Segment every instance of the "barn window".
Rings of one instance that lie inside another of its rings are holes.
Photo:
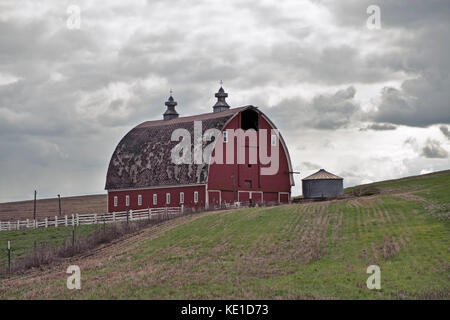
[[[245,185],[245,188],[249,188],[248,189],[252,188],[252,181],[250,180],[246,180],[244,181]]]
[[[138,195],[138,205],[141,206],[142,204],[142,195]]]
[[[126,206],[129,206],[130,204],[130,199],[129,195],[126,195]]]
[[[194,193],[194,203],[198,203],[198,193],[196,190]]]
[[[249,109],[250,110],[246,110],[241,113],[241,128],[244,130],[254,129],[254,130],[258,131],[258,114],[256,111]]]
[[[153,194],[153,205],[157,205],[157,194]]]
[[[170,193],[166,193],[166,204],[170,204]]]
[[[184,192],[180,192],[180,203],[184,203]]]
[[[114,207],[117,207],[118,205],[118,197],[116,196],[114,196]]]
[[[226,143],[228,142],[228,135],[227,131],[224,131],[223,134],[223,142]]]
[[[276,146],[277,144],[277,136],[275,135],[271,135],[271,146]]]

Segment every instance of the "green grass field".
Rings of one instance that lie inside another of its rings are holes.
[[[55,267],[43,275],[35,270],[25,279],[21,276],[0,280],[0,298],[155,299],[377,299],[450,299],[450,224],[449,220],[450,200],[450,171],[413,178],[376,184],[383,192],[375,196],[265,208],[255,208],[211,213],[195,218],[182,218],[171,227],[159,233],[150,231],[87,257],[75,258],[69,262],[79,264],[82,270],[82,290],[68,291],[65,286],[67,276],[64,271],[68,262]],[[366,286],[367,275],[366,270],[369,265],[378,265],[381,269],[381,290],[369,290]]]
[[[11,241],[11,257],[13,261],[17,258],[23,257],[26,254],[33,250],[34,246],[39,246],[46,245],[57,246],[72,238],[72,227],[60,227],[56,228],[47,228],[12,231],[4,231],[0,232],[0,268],[5,268],[7,265],[7,242]],[[85,226],[78,226],[76,229],[76,237],[84,237],[95,231],[100,225],[87,225]]]

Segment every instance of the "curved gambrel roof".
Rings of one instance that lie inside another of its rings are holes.
[[[262,114],[258,109],[252,106],[246,106],[215,113],[210,113],[167,120],[147,121],[135,127],[122,138],[115,150],[110,161],[108,169],[105,190],[144,188],[152,187],[180,185],[207,184],[208,179],[209,165],[205,163],[201,164],[183,164],[177,165],[171,162],[171,151],[178,141],[171,141],[172,132],[178,128],[187,129],[193,138],[194,121],[202,121],[202,134],[209,129],[215,128],[222,131],[229,121],[241,112],[251,108]],[[285,143],[281,138],[288,160],[290,172],[292,170],[289,155]],[[203,148],[207,143],[203,141]],[[291,185],[293,181],[291,177]]]

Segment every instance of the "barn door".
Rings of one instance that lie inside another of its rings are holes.
[[[243,205],[247,205],[249,203],[250,197],[250,192],[246,191],[239,191],[238,194],[238,201],[242,203]]]
[[[287,193],[281,193],[280,191],[279,196],[279,202],[282,203],[288,203],[289,201],[289,194]]]

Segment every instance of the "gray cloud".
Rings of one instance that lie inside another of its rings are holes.
[[[450,87],[450,78],[427,78],[421,77],[417,79],[407,80],[402,84],[401,90],[387,87],[382,91],[382,99],[377,111],[373,114],[373,120],[381,122],[389,122],[395,124],[424,127],[434,124],[445,123],[450,123],[450,108],[449,104],[450,98],[450,91],[444,88]]]
[[[365,131],[369,130],[380,131],[395,130],[397,127],[394,125],[387,123],[374,123],[367,125],[365,128],[361,128],[360,131]]]
[[[313,170],[320,169],[321,167],[320,165],[306,161],[304,161],[303,163],[302,161],[302,166],[308,170]]]
[[[354,87],[347,87],[349,88],[339,90],[332,94],[318,94],[309,101],[299,98],[284,100],[266,111],[280,124],[280,128],[295,131],[305,127],[310,128],[314,128],[324,130],[333,130],[345,127],[351,123],[351,118],[359,112],[359,105],[354,99],[356,91]]]
[[[425,144],[425,145],[422,149],[422,155],[426,157],[427,158],[448,158],[448,152],[444,149],[441,146],[440,142],[436,140],[428,139],[427,140]]]
[[[450,139],[450,132],[447,126],[440,126],[439,128],[442,133],[449,139]]]

